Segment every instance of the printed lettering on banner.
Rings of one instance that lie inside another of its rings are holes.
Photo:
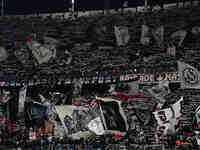
[[[143,74],[139,76],[139,83],[152,82],[154,82],[154,75],[153,74],[149,74],[147,75]]]

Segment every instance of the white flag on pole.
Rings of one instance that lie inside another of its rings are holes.
[[[118,46],[123,46],[127,44],[129,42],[130,38],[128,27],[122,27],[124,26],[120,27],[115,26],[114,28],[115,30],[115,35]]]
[[[140,43],[144,45],[149,45],[150,43],[150,38],[151,40],[150,35],[150,30],[149,26],[145,25],[142,25],[141,36]]]
[[[200,126],[200,104],[197,109],[196,108],[195,112],[196,121],[199,129]]]
[[[178,71],[180,75],[181,81],[181,88],[186,89],[200,89],[200,74],[197,69],[191,66],[190,65],[183,62],[179,62],[178,60]]]
[[[24,104],[26,99],[27,87],[28,86],[25,86],[21,88],[19,92],[19,98],[18,111],[19,113],[24,112]]]
[[[173,103],[172,108],[174,112],[174,119],[175,117],[178,121],[178,118],[180,118],[182,114],[181,113],[181,102],[183,101],[183,97],[181,97],[180,100],[178,100],[174,105]]]

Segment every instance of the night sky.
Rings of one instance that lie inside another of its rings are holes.
[[[5,14],[24,14],[43,13],[47,13],[64,12],[68,11],[69,5],[69,0],[4,0],[5,2]],[[79,10],[102,10],[104,7],[106,1],[107,5],[108,3],[109,2],[110,8],[120,8],[125,0],[112,0],[108,1],[110,0],[75,0],[76,4],[75,8]],[[133,7],[140,6],[144,5],[144,0],[126,0],[129,4],[129,7]],[[175,1],[173,0],[163,0],[166,2]]]

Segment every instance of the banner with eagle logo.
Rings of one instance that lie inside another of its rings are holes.
[[[178,62],[178,70],[181,80],[181,88],[184,89],[200,89],[200,75],[197,69],[190,65],[183,62]]]

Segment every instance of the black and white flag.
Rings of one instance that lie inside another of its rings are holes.
[[[37,41],[34,40],[30,42],[27,42],[28,48],[31,50],[33,55],[38,62],[40,64],[47,63],[51,58],[55,58],[56,56],[56,51],[55,46],[49,45],[45,44],[47,45],[43,45]]]
[[[148,89],[148,91],[152,96],[153,97],[156,99],[156,102],[163,105],[166,101],[166,99],[164,97],[168,94],[170,93],[169,86],[169,82],[167,81],[160,81],[158,85],[156,86],[151,87],[153,88]]]
[[[187,31],[183,30],[178,30],[180,31],[177,31],[171,34],[171,38],[173,41],[174,39],[176,43],[177,40],[177,45],[180,47],[182,44],[187,34]]]
[[[172,105],[172,108],[174,112],[173,111],[174,115],[174,119],[175,117],[178,121],[179,119],[180,118],[182,114],[181,113],[181,102],[183,101],[183,97],[181,97],[177,102]]]
[[[129,42],[130,38],[128,27],[122,27],[124,26],[119,27],[115,26],[114,28],[115,32],[115,35],[118,46],[124,46]]]
[[[164,39],[164,26],[161,26],[153,30],[152,31],[153,36],[159,47],[160,46],[161,47],[163,43]]]
[[[181,88],[184,89],[200,89],[200,74],[197,69],[190,65],[183,62],[178,61],[178,70],[180,77],[181,81],[180,85],[181,83]]]
[[[159,27],[154,29],[146,25],[142,25],[141,36],[140,40],[141,44],[145,45],[149,45],[150,43],[150,41],[152,37],[153,35],[153,37],[158,45],[158,46],[162,46],[164,39],[164,26],[159,26]]]
[[[176,129],[176,125],[177,125],[180,119],[181,115],[181,102],[183,101],[183,97],[180,98],[180,99],[169,108],[163,109],[162,110],[153,112],[154,115],[156,120],[157,120],[158,126],[157,131],[162,134],[165,135],[168,133],[175,133]]]
[[[165,109],[161,109],[163,110],[153,112],[154,115],[156,120],[157,120],[158,125],[161,126],[164,124],[169,123],[171,119],[172,117],[173,119],[173,113],[171,109],[172,108],[167,108]]]
[[[0,47],[0,62],[3,61],[4,61],[8,58],[8,54],[5,48],[4,47]]]
[[[140,43],[143,45],[149,45],[150,43],[150,38],[151,40],[150,34],[151,36],[150,31],[150,27],[146,25],[142,25],[141,34]]]
[[[121,134],[123,135],[128,129],[127,119],[123,110],[121,106],[121,102],[114,99],[108,98],[104,98],[98,97],[95,99],[99,100],[100,109],[102,114],[103,121],[106,131],[104,132],[108,133]]]
[[[195,114],[196,122],[198,126],[199,129],[200,127],[200,106],[197,106],[199,107],[195,110]]]
[[[26,98],[27,88],[27,86],[25,86],[21,88],[19,92],[19,98],[18,111],[20,113],[24,112],[24,106]]]
[[[198,35],[200,34],[200,26],[195,26],[196,27],[193,27],[191,32],[193,33],[191,34]]]
[[[87,137],[91,135],[92,134],[88,131],[81,131],[85,126],[84,124],[80,124],[80,120],[81,122],[83,118],[80,118],[73,114],[81,113],[83,114],[87,113],[88,115],[88,109],[81,106],[80,107],[76,106],[73,106],[63,105],[61,106],[55,106],[56,110],[57,113],[60,119],[65,130],[65,131],[70,138],[74,139],[78,139]]]

